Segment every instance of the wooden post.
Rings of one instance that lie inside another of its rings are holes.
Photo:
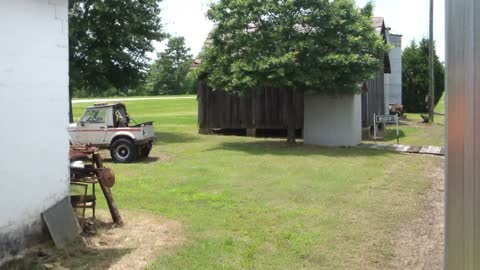
[[[107,186],[105,186],[98,172],[96,172],[96,174],[99,179],[99,184],[103,192],[105,197],[114,223],[119,226],[123,226],[124,224],[117,207],[113,198],[112,194],[110,190]],[[104,168],[102,159],[99,153],[94,153],[93,156],[94,161],[97,168]]]
[[[399,144],[399,117],[398,115],[394,116],[396,117],[396,130],[397,144]]]
[[[480,0],[446,0],[446,40],[447,100],[447,151],[446,166],[447,170],[446,199],[446,256],[445,269],[454,270],[471,270],[480,269],[480,121],[480,26],[480,17],[477,13],[480,9]]]
[[[287,142],[290,144],[295,144],[296,142],[296,125],[297,115],[295,106],[294,95],[294,89],[290,88],[285,89],[287,98],[286,100],[287,104],[287,112],[286,110],[287,116]]]

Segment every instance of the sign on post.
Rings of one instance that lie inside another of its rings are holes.
[[[375,122],[378,123],[397,123],[397,118],[399,118],[395,115],[376,115],[376,119]]]
[[[374,140],[375,142],[377,138],[376,133],[377,135],[377,123],[382,123],[386,124],[388,123],[392,124],[396,124],[396,130],[397,140],[397,144],[399,144],[399,117],[396,115],[378,115],[374,114]]]

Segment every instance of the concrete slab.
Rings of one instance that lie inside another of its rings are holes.
[[[81,231],[81,228],[76,217],[73,209],[70,202],[70,197],[67,197],[43,213],[42,214],[42,218],[47,226],[47,227],[54,242],[56,247],[62,248],[70,241],[77,237]]]
[[[405,146],[405,145],[400,144],[398,145],[397,146],[395,151],[401,152],[402,150]]]
[[[358,147],[380,150],[391,151],[406,153],[418,154],[435,155],[444,156],[445,154],[445,148],[443,147],[429,146],[414,146],[398,144],[363,144]]]
[[[439,155],[441,154],[442,148],[443,147],[436,147],[432,146],[430,150],[430,154]]]
[[[409,150],[407,151],[410,153],[419,153],[422,148],[421,146],[411,146]]]
[[[419,152],[421,154],[429,154],[429,146],[423,146]]]

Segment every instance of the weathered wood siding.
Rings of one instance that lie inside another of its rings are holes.
[[[480,9],[480,0],[446,0],[446,33],[447,49],[446,53],[447,67],[447,108],[448,114],[447,127],[448,131],[447,148],[446,231],[446,269],[453,270],[459,269],[466,270],[480,269],[480,16],[478,16]]]
[[[265,129],[287,129],[287,113],[286,101],[287,99],[285,91],[281,91],[269,88],[256,90],[251,96],[240,96],[232,94],[219,90],[214,91],[204,82],[200,82],[198,88],[198,118],[199,128],[204,129],[244,129],[248,128]],[[304,109],[303,93],[296,92],[294,98],[297,115],[297,129],[303,129]]]
[[[362,127],[368,127],[373,126],[373,114],[384,114],[385,102],[385,92],[384,75],[385,69],[383,68],[378,71],[375,79],[366,82],[368,90],[362,94]]]

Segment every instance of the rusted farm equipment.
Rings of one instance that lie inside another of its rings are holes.
[[[92,209],[94,219],[95,217],[96,198],[95,187],[98,183],[103,193],[105,198],[114,223],[119,226],[123,226],[123,221],[114,200],[110,189],[115,185],[115,176],[112,170],[103,166],[103,160],[98,152],[98,148],[87,145],[73,145],[70,149],[70,159],[73,165],[71,167],[71,184],[77,186],[84,188],[82,195],[72,195],[71,198],[72,206],[77,209],[82,209],[83,218],[85,218],[85,212],[88,208]],[[83,162],[81,166],[76,166],[74,163],[79,161]],[[88,195],[88,187],[91,186],[92,193]]]

